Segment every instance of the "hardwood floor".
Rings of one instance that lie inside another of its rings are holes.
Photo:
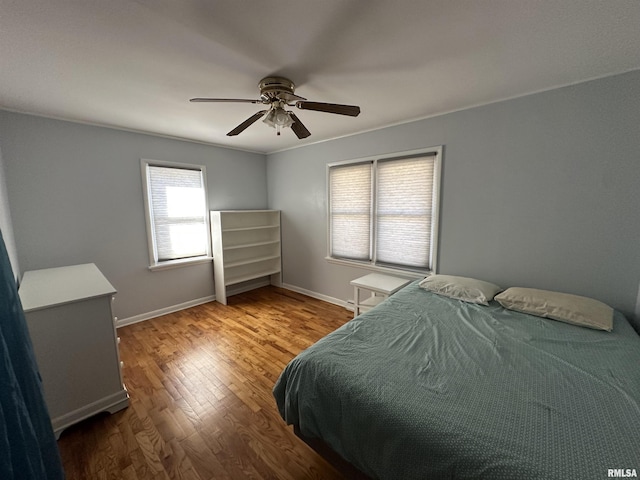
[[[129,408],[112,415],[105,414],[87,420],[64,431],[58,443],[68,479],[236,479],[341,479],[345,478],[294,435],[278,414],[271,390],[282,369],[296,354],[350,319],[353,315],[345,309],[283,289],[266,287],[229,298],[229,306],[213,302],[118,329],[121,357],[125,364],[123,371],[125,383],[131,396]]]

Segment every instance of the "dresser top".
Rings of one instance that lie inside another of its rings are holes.
[[[93,263],[31,271],[24,273],[20,286],[19,293],[24,311],[26,312],[97,297],[116,294],[116,290]]]

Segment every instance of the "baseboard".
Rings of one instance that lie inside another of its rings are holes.
[[[115,322],[116,328],[122,327],[186,309],[199,305],[210,302],[215,300],[215,295],[203,297],[149,312],[144,313],[127,318],[119,319]],[[273,285],[333,304],[344,307],[348,310],[353,311],[353,303],[311,291],[294,285],[283,283]],[[272,284],[268,278],[257,281],[253,281],[241,284],[235,287],[227,288],[228,296],[234,295]]]
[[[280,287],[305,295],[314,298],[336,305],[341,306],[346,309],[353,311],[353,304],[342,300],[305,289],[291,284],[283,283]]]
[[[119,319],[115,322],[116,328],[118,328],[154,318],[186,309],[195,306],[210,302],[215,300],[215,295],[210,295],[212,296],[203,297],[167,307],[149,312],[144,313],[127,318]]]

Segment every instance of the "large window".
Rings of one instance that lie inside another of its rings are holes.
[[[430,149],[332,164],[328,165],[329,211],[329,258],[336,261],[355,262],[375,267],[409,270],[420,272],[435,271],[437,237],[441,147]]]
[[[210,260],[210,247],[207,209],[205,170],[203,166],[176,164],[142,160],[143,179],[151,268],[155,268],[179,265],[196,261]]]

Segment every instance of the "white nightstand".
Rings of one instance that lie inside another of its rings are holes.
[[[354,286],[354,317],[369,310],[411,282],[411,280],[407,279],[383,274],[373,273],[364,276],[351,281],[350,284]],[[361,289],[371,292],[370,296],[362,300],[360,297]]]

